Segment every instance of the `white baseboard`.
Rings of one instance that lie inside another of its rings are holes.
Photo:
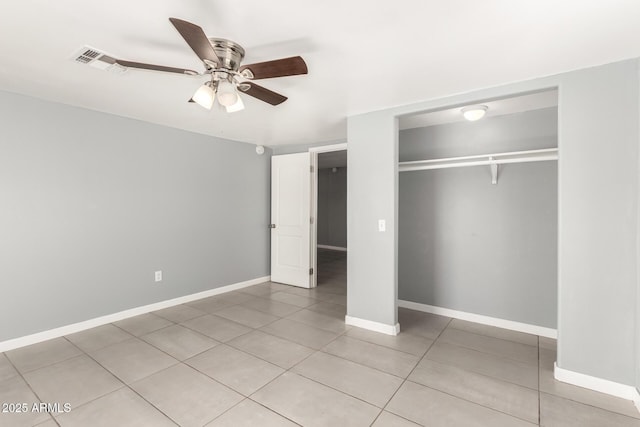
[[[369,330],[389,335],[397,335],[400,331],[400,326],[397,322],[395,325],[390,325],[368,320],[354,317],[346,315],[345,318],[345,324],[350,325]]]
[[[636,407],[640,413],[640,390],[636,389],[635,392],[634,402]]]
[[[25,336],[0,342],[0,352],[6,351],[42,342],[51,339],[60,337],[110,323],[139,315],[208,297],[244,288],[268,281],[270,281],[270,275],[245,281],[200,292],[180,297],[130,309],[72,324]]]
[[[559,367],[554,362],[554,376],[556,380],[610,395],[628,400],[634,401],[637,407],[638,399],[638,393],[635,387],[580,373],[564,369]]]
[[[402,300],[398,300],[398,306],[401,307],[454,318],[516,331],[550,338],[557,339],[557,330],[550,328],[518,322],[497,318],[471,313],[461,311]]]
[[[342,247],[327,245],[319,244],[318,243],[317,248],[331,250],[337,251],[341,251],[346,252],[347,250],[347,248],[346,247]]]

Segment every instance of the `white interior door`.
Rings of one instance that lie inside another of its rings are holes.
[[[310,154],[307,152],[294,154],[272,156],[271,227],[271,281],[308,288],[310,287],[310,189],[311,182],[310,163]]]

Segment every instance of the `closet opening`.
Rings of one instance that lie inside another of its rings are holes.
[[[555,338],[557,327],[557,258],[558,188],[557,167],[558,145],[558,94],[556,89],[504,98],[474,102],[487,112],[480,120],[469,121],[464,118],[462,110],[466,105],[399,118],[398,239],[398,302],[401,327],[404,309],[414,309]]]

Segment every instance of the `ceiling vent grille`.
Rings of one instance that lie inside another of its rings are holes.
[[[91,48],[84,47],[86,48],[83,48],[81,53],[75,57],[75,60],[82,63],[87,64],[89,63],[100,56],[104,54],[100,52]]]
[[[78,63],[85,64],[98,69],[105,70],[117,73],[122,73],[127,69],[119,65],[114,58],[99,50],[88,46],[83,46],[72,55],[72,59]]]

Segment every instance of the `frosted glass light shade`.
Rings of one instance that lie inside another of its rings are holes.
[[[203,84],[195,93],[192,98],[194,102],[206,109],[211,109],[213,105],[215,97],[215,93],[211,86],[207,84]]]
[[[242,99],[238,94],[237,96],[237,100],[233,105],[226,107],[226,112],[231,113],[243,110],[245,108]]]
[[[465,119],[469,121],[476,121],[480,119],[485,115],[488,108],[486,105],[476,105],[474,106],[470,106],[466,107],[461,110]]]
[[[226,80],[221,80],[218,84],[217,90],[218,102],[222,105],[226,107],[231,107],[236,103],[239,98],[236,90],[234,85]]]

